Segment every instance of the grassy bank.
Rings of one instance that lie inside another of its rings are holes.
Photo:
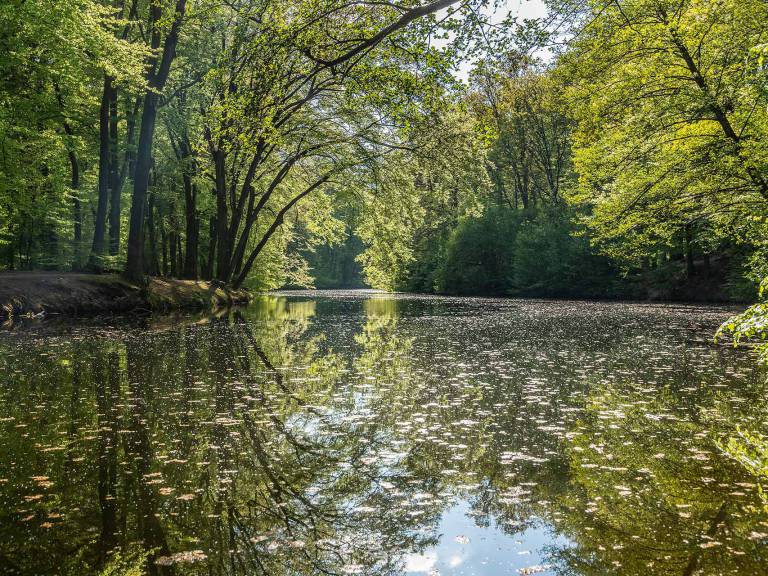
[[[150,278],[146,286],[140,286],[129,283],[116,275],[107,275],[43,272],[8,272],[0,274],[0,317],[46,314],[83,315],[115,314],[139,311],[166,311],[178,309],[197,309],[220,308],[235,304],[247,303],[250,297],[247,291],[230,289],[220,284],[202,281]]]

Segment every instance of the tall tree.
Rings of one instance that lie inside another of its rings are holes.
[[[561,201],[561,191],[563,184],[571,174],[570,149],[571,122],[567,117],[563,96],[551,71],[528,55],[513,51],[481,61],[472,74],[474,91],[470,96],[470,101],[485,131],[492,139],[489,170],[495,185],[497,204],[504,203],[513,208],[527,209],[537,203],[556,204]]]
[[[395,69],[391,62],[377,76],[368,62],[385,39],[392,39],[386,48],[391,52],[401,49],[397,42],[419,46],[430,33],[435,21],[417,31],[406,31],[413,22],[456,4],[459,0],[439,0],[418,5],[332,1],[296,7],[272,0],[229,4],[211,12],[198,31],[219,47],[209,68],[197,76],[207,78],[209,99],[205,111],[205,147],[212,170],[216,202],[215,223],[215,276],[223,281],[240,285],[245,280],[256,258],[283,223],[286,214],[311,193],[322,188],[336,169],[322,171],[319,167],[338,160],[327,150],[369,130],[359,125],[342,138],[337,134],[324,143],[317,139],[324,121],[335,131],[334,114],[344,107],[328,104],[334,99],[340,103],[355,70],[360,69],[382,88]],[[144,200],[151,148],[151,138],[157,107],[157,92],[164,87],[178,40],[178,29],[172,27],[165,40],[162,59],[169,67],[148,82],[154,88],[146,94],[142,124],[133,194],[126,275],[135,280],[141,277],[141,250]],[[300,167],[304,173],[303,183],[295,194],[287,194],[285,184]],[[267,223],[261,217],[271,212],[275,217]],[[258,228],[264,232],[260,238],[251,238]],[[160,48],[159,36],[153,47]]]
[[[722,0],[714,3],[697,0],[620,1],[610,2],[568,2],[570,11],[578,15],[574,32],[579,32],[559,62],[563,80],[570,86],[568,93],[579,128],[575,136],[575,163],[582,183],[574,199],[593,208],[589,221],[610,254],[637,259],[652,254],[659,244],[670,244],[704,224],[713,229],[730,227],[745,214],[763,213],[768,195],[768,163],[760,142],[765,138],[768,121],[756,55],[752,50],[764,37],[768,6],[759,0]]]
[[[186,0],[176,0],[173,4],[169,27],[163,20],[166,3],[156,1],[150,2],[149,15],[149,33],[152,55],[149,59],[147,70],[147,88],[143,97],[143,104],[133,178],[134,178],[130,219],[127,260],[124,275],[131,280],[140,282],[143,278],[143,252],[144,220],[152,157],[153,144],[160,94],[167,82],[175,55],[187,6]]]

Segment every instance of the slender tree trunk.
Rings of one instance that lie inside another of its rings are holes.
[[[102,265],[101,258],[104,253],[104,247],[107,211],[109,196],[110,172],[110,106],[113,91],[112,80],[111,76],[105,76],[99,118],[99,164],[98,197],[97,207],[94,225],[94,234],[89,263],[89,267],[101,269]]]
[[[199,219],[193,213],[192,217],[187,214],[186,229],[185,254],[183,269],[183,277],[189,279],[198,279],[199,241]]]
[[[149,274],[159,274],[159,267],[156,238],[155,213],[155,195],[150,193],[148,201],[148,217],[147,228],[149,244],[148,250]]]
[[[197,167],[186,126],[182,125],[181,130],[174,130],[173,126],[167,122],[167,132],[176,156],[181,166],[181,171],[184,195],[185,239],[184,259],[179,265],[179,276],[190,279],[196,279],[198,275],[198,259],[199,225],[197,213],[197,188],[193,180],[196,173]],[[182,109],[186,100],[186,93],[182,91],[176,96]],[[181,240],[179,240],[179,248],[181,248]]]
[[[684,229],[685,237],[685,248],[686,272],[688,278],[692,278],[695,274],[696,271],[694,262],[693,239],[693,233],[691,223],[686,224]]]
[[[231,276],[237,276],[241,271],[249,238],[251,233],[252,228],[261,209],[254,210],[253,203],[254,205],[255,194],[251,191],[251,197],[249,201],[248,211],[244,228],[231,260]]]
[[[73,207],[74,229],[73,241],[74,245],[73,268],[75,270],[80,270],[82,263],[82,207],[80,198],[76,196],[73,199]]]
[[[176,256],[177,246],[176,248],[177,240],[177,234],[173,229],[168,233],[169,241],[170,265],[170,273],[171,277],[177,277],[177,261]]]
[[[528,208],[530,204],[530,194],[529,181],[530,181],[528,169],[527,159],[527,155],[523,152],[522,169],[522,190],[521,188],[522,201],[524,209]]]
[[[204,274],[204,279],[209,280],[213,278],[214,264],[215,260],[217,239],[216,235],[217,223],[217,219],[214,217],[209,220],[209,244],[208,257]]]
[[[149,182],[151,163],[151,157],[158,102],[158,95],[152,91],[145,94],[139,140],[137,150],[133,192],[130,216],[127,259],[126,263],[125,276],[129,279],[137,282],[142,280],[144,271],[142,266],[144,210]]]
[[[233,287],[238,288],[245,282],[256,259],[273,235],[283,223],[286,215],[297,203],[327,182],[331,176],[331,173],[327,173],[293,198],[280,209],[273,221],[247,259],[244,263],[242,269],[234,280]]]
[[[182,243],[181,234],[177,232],[177,266],[178,276],[181,277],[182,275],[184,261],[182,249]]]
[[[120,180],[119,187],[122,191],[125,182],[129,177],[133,178],[135,163],[135,150],[134,150],[137,120],[141,109],[143,98],[136,98],[132,109],[127,110],[126,114],[127,116],[126,141],[124,155],[120,172]]]
[[[161,270],[162,276],[168,276],[168,241],[167,234],[164,227],[161,222],[160,229],[161,238],[162,260],[162,266]]]
[[[118,162],[118,90],[112,89],[110,96],[110,118],[109,123],[110,157],[110,199],[109,222],[109,252],[112,256],[119,254],[120,242],[120,226],[122,182]]]
[[[80,190],[80,176],[79,163],[76,155],[74,151],[70,149],[68,154],[71,170],[71,180],[70,187],[73,192],[73,218],[74,222],[73,245],[73,261],[72,268],[78,271],[82,263],[82,208],[81,201],[78,195]],[[69,134],[72,134],[69,125],[65,123],[65,131]]]
[[[189,167],[185,167],[185,171],[183,175],[183,179],[185,198],[185,225],[186,237],[185,256],[183,268],[183,277],[189,279],[197,279],[198,275],[198,256],[199,234],[199,223],[196,204],[197,190],[188,171]]]
[[[216,231],[218,251],[217,255],[216,278],[225,282],[229,280],[229,251],[227,248],[229,243],[228,236],[228,216],[225,171],[225,154],[218,148],[214,153],[214,159],[216,190]]]
[[[73,202],[73,255],[72,270],[79,270],[82,264],[82,204],[79,196],[80,190],[80,167],[78,159],[71,143],[68,144],[68,159],[70,163],[71,175],[70,187],[73,192],[72,202]],[[54,87],[56,96],[60,107],[64,114],[64,103],[59,86],[55,83]],[[74,133],[69,122],[65,119],[63,122],[63,127],[66,135],[71,139]]]
[[[297,156],[285,164],[272,180],[259,199],[258,204],[254,207],[256,195],[253,188],[249,183],[243,191],[247,192],[248,204],[246,212],[246,220],[233,254],[229,261],[228,278],[231,279],[240,275],[242,268],[246,251],[252,228],[260,214],[267,204],[273,192],[286,177],[294,163],[298,160],[299,156]],[[229,231],[230,236],[234,234],[239,226],[239,219],[233,214],[233,223]]]

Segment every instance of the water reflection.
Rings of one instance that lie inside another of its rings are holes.
[[[38,326],[1,335],[0,347],[0,571],[11,574],[120,574],[143,561],[148,574],[714,574],[767,574],[768,520],[758,503],[755,481],[721,454],[716,444],[739,422],[759,431],[768,428],[765,378],[745,355],[710,344],[709,335],[727,312],[706,308],[392,297],[351,295],[266,297],[231,315],[152,326]]]

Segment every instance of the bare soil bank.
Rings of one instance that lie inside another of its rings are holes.
[[[116,275],[105,275],[51,272],[0,272],[0,317],[46,314],[61,314],[77,316],[126,313],[136,311],[167,311],[177,309],[197,309],[218,308],[249,302],[250,294],[244,290],[232,290],[221,284],[202,281],[150,278],[145,287],[129,283]]]

